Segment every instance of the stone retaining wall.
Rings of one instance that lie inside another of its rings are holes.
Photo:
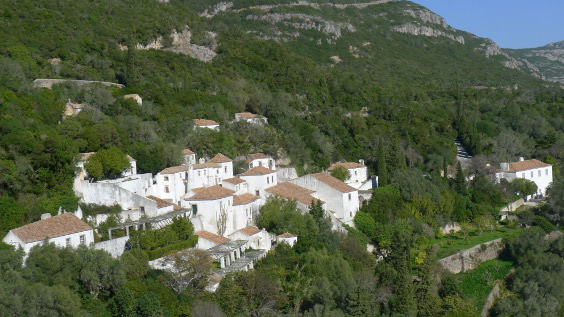
[[[503,249],[504,245],[501,238],[483,243],[450,256],[437,261],[443,266],[443,268],[453,273],[458,273],[467,271],[476,268],[480,263],[497,258]]]

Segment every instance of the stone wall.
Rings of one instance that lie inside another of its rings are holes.
[[[283,167],[278,167],[277,171],[277,177],[279,181],[277,182],[285,182],[294,179],[298,178],[298,175],[296,169],[292,167],[287,168]]]
[[[439,261],[443,268],[453,273],[458,273],[467,271],[476,268],[480,263],[497,258],[503,249],[504,245],[501,238],[480,244],[440,260]]]
[[[67,79],[35,79],[33,83],[33,87],[49,88],[50,89],[53,85],[67,83],[71,83],[80,85],[97,83],[102,84],[108,86],[115,86],[121,88],[125,87],[124,86],[124,85],[116,83],[99,81],[77,80]]]
[[[80,197],[81,202],[89,204],[94,204],[107,206],[120,205],[125,210],[140,210],[142,206],[146,217],[153,217],[158,215],[157,203],[153,200],[134,193],[115,184],[101,183],[90,183],[87,181],[82,181],[80,184],[80,191],[75,193]]]
[[[501,209],[500,211],[507,211],[509,212],[514,211],[526,202],[522,198],[519,199],[509,204],[502,208]]]
[[[129,238],[128,236],[124,236],[126,237],[122,237],[110,240],[99,242],[94,244],[94,249],[107,251],[114,258],[116,258],[123,254],[125,250],[125,245]]]

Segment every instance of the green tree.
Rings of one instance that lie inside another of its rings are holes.
[[[341,166],[339,165],[331,171],[330,175],[344,182],[345,181],[349,178],[350,178],[350,173],[348,169],[343,166]]]
[[[537,192],[538,187],[537,186],[533,181],[522,178],[515,178],[511,183],[511,185],[515,193],[518,193],[520,196],[525,197],[531,195],[532,195]]]
[[[454,186],[454,190],[461,195],[465,195],[467,191],[467,186],[466,181],[463,170],[462,169],[460,161],[458,161],[457,166],[456,176]]]
[[[90,156],[89,160],[84,166],[89,176],[95,179],[112,178],[118,178],[122,173],[130,168],[130,164],[129,160],[124,152],[118,148],[114,147],[101,150]]]
[[[378,183],[378,187],[388,185],[389,182],[388,177],[388,173],[389,173],[387,165],[386,157],[386,153],[383,142],[382,137],[380,137],[378,145],[377,154],[377,163]]]

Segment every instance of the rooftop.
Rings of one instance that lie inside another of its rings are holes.
[[[242,176],[252,176],[265,175],[269,174],[276,173],[276,171],[260,166],[259,166],[252,168],[239,175]]]
[[[239,116],[246,119],[250,119],[254,118],[258,116],[259,115],[251,113],[249,112],[245,112],[241,113],[237,113],[234,115]]]
[[[317,173],[313,174],[308,175],[331,187],[334,189],[344,193],[355,191],[358,190],[353,187],[348,185],[336,178],[328,174],[324,173]]]
[[[287,232],[282,234],[281,234],[276,237],[285,238],[290,238],[297,237],[297,236]]]
[[[188,170],[188,166],[186,165],[182,165],[180,166],[175,166],[166,168],[159,172],[159,174],[172,174],[182,172],[184,172]]]
[[[80,161],[84,161],[84,162],[89,160],[89,158],[93,155],[97,153],[95,152],[89,152],[85,153],[80,153]],[[129,155],[126,155],[127,159],[131,162],[132,161],[137,161]]]
[[[351,169],[365,167],[365,165],[353,162],[337,162],[339,163],[332,164],[328,169],[330,172],[339,166],[341,166],[347,169]]]
[[[547,167],[551,166],[551,165],[535,159],[530,159],[532,160],[527,160],[509,163],[509,171],[512,172],[516,172],[523,171],[540,168]]]
[[[291,183],[287,182],[277,184],[276,186],[274,186],[266,189],[267,192],[284,198],[296,200],[297,201],[308,206],[312,204],[312,202],[317,200],[323,203],[324,202],[310,195],[315,192]]]
[[[178,205],[168,201],[162,199],[152,195],[150,195],[146,197],[157,202],[157,207],[158,209],[169,206],[173,206],[173,210],[178,211],[183,209],[182,207]]]
[[[270,157],[262,153],[252,153],[247,155],[249,158],[254,160],[255,159],[267,159]]]
[[[223,182],[226,182],[234,184],[238,184],[246,182],[245,180],[238,177],[231,177],[233,178],[224,179]]]
[[[199,231],[193,234],[197,235],[200,238],[210,241],[217,244],[222,244],[231,241],[231,240],[225,237],[206,231]]]
[[[193,119],[194,124],[197,126],[207,126],[214,125],[218,125],[220,124],[215,121],[206,119]]]
[[[240,195],[235,195],[233,199],[233,205],[236,206],[241,205],[245,205],[257,200],[260,197],[247,193]]]
[[[261,231],[258,227],[250,225],[246,227],[239,230],[238,231],[248,236],[252,236],[253,235],[261,232]]]
[[[186,155],[195,154],[193,151],[187,148],[186,148],[182,150],[182,154]]]
[[[190,201],[193,200],[213,200],[222,198],[232,196],[235,192],[229,189],[220,186],[218,185],[208,187],[203,187],[192,189],[192,191],[196,194],[184,200]]]
[[[215,163],[211,163],[207,162],[209,163],[195,164],[192,165],[192,166],[194,170],[198,169],[211,168],[220,168],[221,166]]]
[[[232,160],[228,157],[222,154],[223,153],[218,153],[215,157],[209,160],[208,162],[213,163],[219,163],[232,162]]]
[[[53,238],[90,230],[93,228],[71,213],[65,213],[60,215],[52,217],[42,220],[17,228],[11,230],[16,236],[24,242],[27,243],[43,240],[47,238]]]

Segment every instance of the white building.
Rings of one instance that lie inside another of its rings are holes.
[[[239,177],[245,180],[248,184],[248,188],[249,192],[257,196],[261,197],[265,197],[265,189],[277,185],[277,176],[276,171],[261,166],[257,166],[239,175]]]
[[[234,230],[238,230],[253,223],[254,222],[254,218],[258,213],[261,203],[260,197],[247,193],[240,195],[233,195],[233,210],[234,216],[233,218],[234,222],[233,226]]]
[[[552,181],[553,180],[552,169],[552,165],[540,161],[535,159],[527,160],[520,158],[519,162],[503,163],[500,164],[500,170],[496,171],[495,176],[497,183],[503,178],[510,182],[517,178],[523,178],[534,182],[538,187],[536,195],[546,195],[546,190]]]
[[[288,182],[283,182],[285,183],[280,183],[275,186],[266,189],[267,196],[276,196],[287,199],[295,200],[299,209],[304,212],[308,212],[310,207],[314,201],[318,201],[322,203],[323,207],[325,203],[315,197],[316,193],[315,191],[304,188],[292,183]]]
[[[349,178],[345,180],[345,183],[357,189],[358,189],[367,182],[368,178],[368,172],[367,167],[363,164],[352,162],[340,162],[331,165],[328,170],[330,172],[338,167],[342,167],[348,170],[349,174],[350,174]]]
[[[278,235],[276,238],[277,243],[288,243],[292,248],[297,241],[298,237],[290,233],[283,233],[285,234]]]
[[[193,213],[192,221],[196,230],[201,231],[208,231],[215,234],[224,235],[235,231],[234,226],[233,197],[234,191],[216,185],[209,187],[194,188],[188,193],[189,197],[185,198],[185,202],[184,206],[188,205],[192,207]]]
[[[243,179],[238,177],[231,177],[233,178],[223,179],[222,184],[222,186],[228,189],[235,191],[235,195],[241,195],[245,193],[248,193],[248,186],[247,182]]]
[[[200,128],[204,128],[211,129],[217,131],[219,131],[219,123],[216,122],[216,121],[204,119],[193,119],[195,129]]]
[[[189,149],[187,148],[182,150],[183,159],[183,163],[184,165],[195,164],[197,163],[196,158],[196,154],[192,151]]]
[[[221,180],[234,177],[233,176],[233,162],[230,158],[226,156],[221,153],[218,153],[215,157],[209,160],[208,163],[214,163],[220,165],[220,175]]]
[[[54,244],[59,247],[70,247],[75,248],[81,245],[89,245],[94,242],[93,228],[71,213],[65,213],[60,215],[44,219],[9,231],[2,241],[13,246],[22,248],[27,255],[31,248],[36,245],[41,244],[46,240]]]
[[[221,169],[221,165],[214,163],[202,163],[198,164],[193,164],[188,166],[188,190],[195,188],[203,187],[207,187],[221,184],[222,176]]]
[[[236,122],[241,121],[245,121],[250,123],[259,125],[263,125],[267,124],[267,119],[266,117],[248,112],[245,112],[241,113],[236,113],[235,116],[235,120]]]
[[[196,246],[196,248],[203,249],[201,250],[206,250],[218,245],[231,241],[227,238],[207,231],[199,231],[194,233],[194,234],[198,236],[198,242]]]
[[[255,226],[250,225],[239,230],[229,235],[230,240],[242,240],[247,241],[246,248],[251,248],[256,250],[260,249],[265,250],[270,250],[272,246],[270,235],[264,228],[262,230]]]
[[[326,173],[318,173],[314,174],[309,174],[293,180],[290,182],[316,192],[316,197],[326,202],[324,210],[328,211],[331,218],[335,218],[341,222],[352,226],[354,217],[359,209],[359,201],[358,190]]]
[[[275,160],[268,156],[262,153],[255,153],[251,154],[246,155],[246,161],[248,164],[248,168],[250,169],[258,166],[262,166],[268,168],[272,170],[276,170],[276,167]]]
[[[169,167],[156,174],[155,179],[154,192],[156,196],[163,199],[180,205],[182,199],[187,192],[188,180],[188,174],[189,166],[185,165]]]

